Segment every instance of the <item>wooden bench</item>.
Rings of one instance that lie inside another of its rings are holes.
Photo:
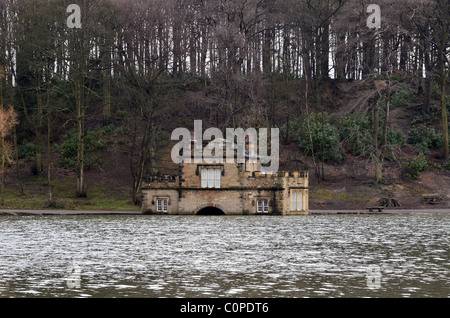
[[[382,212],[383,211],[383,207],[379,206],[374,206],[372,207],[367,207],[366,209],[370,211],[368,212],[373,212],[374,210],[378,210],[378,212]]]
[[[440,199],[439,195],[437,194],[423,194],[422,197],[425,202],[426,203],[433,204],[437,204]]]

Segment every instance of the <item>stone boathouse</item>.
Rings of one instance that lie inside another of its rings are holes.
[[[308,176],[306,172],[278,172],[274,174],[260,172],[260,162],[250,162],[247,157],[245,163],[208,163],[203,159],[202,163],[180,163],[178,175],[150,176],[142,185],[143,200],[142,205],[142,213],[147,214],[192,215],[248,215],[263,214],[286,215],[308,215]]]

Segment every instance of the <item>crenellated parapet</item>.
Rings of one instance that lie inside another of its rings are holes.
[[[175,175],[154,175],[147,177],[145,181],[142,184],[142,188],[145,189],[153,188],[154,189],[163,189],[172,188],[176,187],[179,183],[179,176]]]
[[[285,181],[285,186],[286,188],[295,187],[301,187],[308,188],[309,185],[308,182],[309,179],[308,172],[301,172],[295,171],[293,172],[284,172],[285,176],[284,175]]]
[[[143,193],[143,213],[192,214],[203,213],[205,209],[221,210],[226,214],[264,214],[303,215],[308,214],[308,173],[299,171],[269,173],[258,170],[253,170],[254,166],[250,166],[246,164],[201,162],[190,164],[183,164],[179,166],[178,175],[153,175],[146,178],[142,185]]]
[[[267,173],[263,173],[259,171],[250,172],[247,171],[243,173],[244,177],[244,183],[249,186],[275,186],[286,188],[291,187],[301,187],[308,188],[308,173],[296,171],[297,172],[288,172],[280,171],[274,174]]]

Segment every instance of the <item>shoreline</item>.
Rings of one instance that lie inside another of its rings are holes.
[[[309,213],[311,215],[326,215],[347,214],[357,214],[380,215],[384,214],[389,215],[415,215],[426,214],[424,215],[433,214],[441,214],[445,215],[446,214],[450,215],[450,209],[435,208],[437,209],[385,209],[381,212],[377,211],[372,211],[372,212],[365,210],[360,209],[358,210],[310,210]]]
[[[60,215],[94,215],[98,216],[103,215],[139,215],[146,216],[140,211],[131,211],[109,210],[49,210],[41,209],[37,210],[25,209],[0,209],[0,216],[16,216],[53,215],[55,216]],[[353,210],[349,209],[345,210],[342,209],[338,210],[310,210],[309,215],[356,215],[360,214],[371,215],[435,215],[450,215],[450,209],[441,209],[438,208],[434,209],[386,209],[381,212],[375,211],[371,212],[366,210]]]
[[[0,209],[0,216],[10,215],[21,216],[46,215],[56,215],[54,216],[61,215],[144,215],[139,211],[131,211],[109,210],[60,210],[54,209],[56,210],[39,209],[35,210],[29,209]]]

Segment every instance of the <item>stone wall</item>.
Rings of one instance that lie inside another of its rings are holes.
[[[145,189],[143,191],[142,212],[146,214],[147,213],[157,213],[156,198],[168,198],[168,214],[178,214],[179,208],[179,194],[178,190],[172,189]]]
[[[182,214],[197,214],[202,208],[209,207],[215,207],[220,209],[226,214],[243,214],[243,201],[241,197],[241,191],[236,190],[208,189],[204,189],[200,190],[182,190],[179,213]]]
[[[266,174],[256,171],[248,171],[246,164],[228,163],[218,164],[183,164],[181,176],[160,176],[151,178],[143,184],[143,213],[156,213],[155,197],[169,197],[168,214],[195,214],[204,207],[215,207],[227,214],[257,214],[257,199],[269,199],[269,214],[305,214],[308,210],[308,175],[297,172],[279,172],[275,174]],[[221,168],[221,188],[201,188],[201,168]],[[302,211],[291,211],[291,191],[302,191]]]

